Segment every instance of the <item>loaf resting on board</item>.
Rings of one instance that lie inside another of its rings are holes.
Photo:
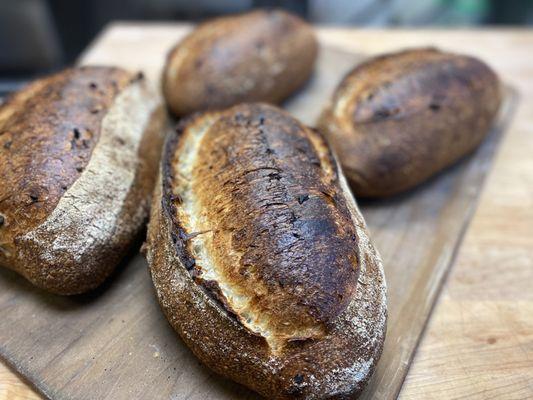
[[[164,132],[165,112],[154,88],[140,75],[109,67],[78,67],[38,80],[10,97],[0,108],[0,265],[15,270],[37,286],[58,294],[76,294],[95,288],[109,275],[143,227],[147,215]]]
[[[259,10],[253,12],[210,20],[200,25],[169,52],[162,76],[163,90],[167,104],[175,115],[182,116],[199,111],[224,108],[243,102],[258,101],[273,103],[279,103],[303,85],[311,75],[317,55],[318,45],[312,28],[298,17],[281,10]]]
[[[359,65],[347,74],[339,85],[318,123],[319,129],[325,134],[338,155],[344,171],[356,196],[380,197],[398,193],[416,186],[476,149],[488,132],[495,118],[501,102],[502,93],[498,76],[485,64],[476,58],[443,52],[430,48],[408,50],[376,57]]]
[[[382,351],[386,322],[386,290],[381,262],[369,238],[365,224],[336,161],[323,137],[275,106],[254,103],[239,105],[223,111],[199,114],[182,121],[177,133],[167,139],[153,201],[146,250],[151,274],[160,304],[169,321],[192,351],[213,370],[251,388],[268,398],[345,398],[359,393],[371,375]]]

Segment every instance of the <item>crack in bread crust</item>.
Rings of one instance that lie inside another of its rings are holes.
[[[335,162],[323,138],[315,132],[301,125],[287,114],[267,105],[255,104],[234,107],[224,112],[207,114],[185,122],[180,143],[167,146],[166,163],[167,173],[165,200],[171,203],[171,212],[178,227],[177,237],[188,254],[183,264],[189,269],[194,279],[211,293],[250,331],[264,338],[274,353],[281,351],[287,342],[321,338],[328,334],[328,327],[347,306],[355,290],[359,268],[355,242],[358,237],[340,186]]]

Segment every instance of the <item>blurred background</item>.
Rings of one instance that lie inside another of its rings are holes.
[[[248,10],[255,7],[282,7],[300,15],[311,22],[326,25],[373,27],[459,27],[483,25],[533,25],[533,0],[289,0],[285,1],[267,0],[60,0],[0,0],[0,96],[17,88],[21,83],[38,74],[51,71],[73,62],[80,53],[107,23],[116,20],[178,21],[200,21],[209,17]]]

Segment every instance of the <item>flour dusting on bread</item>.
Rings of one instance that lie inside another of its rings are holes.
[[[308,399],[351,398],[360,393],[373,372],[382,350],[386,327],[386,287],[381,261],[370,240],[366,226],[334,156],[320,134],[302,125],[288,114],[272,106],[244,104],[224,111],[200,114],[181,122],[178,132],[167,140],[148,230],[147,258],[160,305],[170,323],[196,355],[214,371],[247,386],[271,399],[304,398]],[[328,274],[344,273],[344,279],[334,278],[335,282],[349,282],[348,286],[330,286]],[[262,297],[268,299],[268,306],[261,303]]]
[[[17,239],[22,257],[38,257],[41,261],[41,269],[27,273],[44,282],[57,279],[57,274],[64,274],[66,281],[79,279],[93,275],[96,280],[101,280],[100,274],[109,274],[95,270],[95,264],[102,265],[96,269],[105,268],[105,261],[101,259],[102,249],[114,248],[133,236],[145,219],[149,204],[149,196],[144,196],[133,205],[128,204],[128,200],[134,192],[139,170],[144,168],[144,161],[139,155],[143,134],[149,129],[163,130],[160,115],[160,100],[153,86],[144,80],[138,80],[133,82],[120,92],[102,120],[100,137],[89,162],[80,176],[64,194],[53,211],[43,223]],[[131,214],[125,213],[125,207],[131,207]],[[62,266],[55,266],[60,259]]]

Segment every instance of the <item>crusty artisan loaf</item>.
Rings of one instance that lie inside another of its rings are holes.
[[[179,133],[167,139],[148,228],[147,257],[159,301],[169,321],[196,355],[213,370],[251,388],[270,399],[304,398],[308,399],[347,398],[360,392],[371,375],[381,353],[386,327],[386,291],[381,262],[369,238],[365,224],[334,157],[320,134],[306,127],[282,110],[265,104],[244,104],[219,112],[209,112],[191,117],[180,124]]]
[[[501,100],[500,83],[495,73],[480,60],[466,56],[443,52],[430,48],[423,48],[394,53],[372,59],[356,67],[343,79],[318,124],[336,151],[356,196],[385,196],[400,192],[417,185],[474,150],[486,135],[497,113]]]
[[[317,54],[317,42],[310,26],[296,16],[280,10],[259,10],[240,15],[218,18],[199,25],[196,29],[170,51],[163,72],[163,90],[167,104],[175,115],[180,116],[208,109],[218,109],[248,101],[263,101],[278,104],[305,83],[311,75]]]
[[[17,271],[37,286],[59,294],[74,294],[84,292],[98,286],[110,273],[141,229],[147,215],[162,142],[165,112],[156,90],[139,75],[108,67],[78,67],[36,81],[12,96],[0,108],[0,265]]]

